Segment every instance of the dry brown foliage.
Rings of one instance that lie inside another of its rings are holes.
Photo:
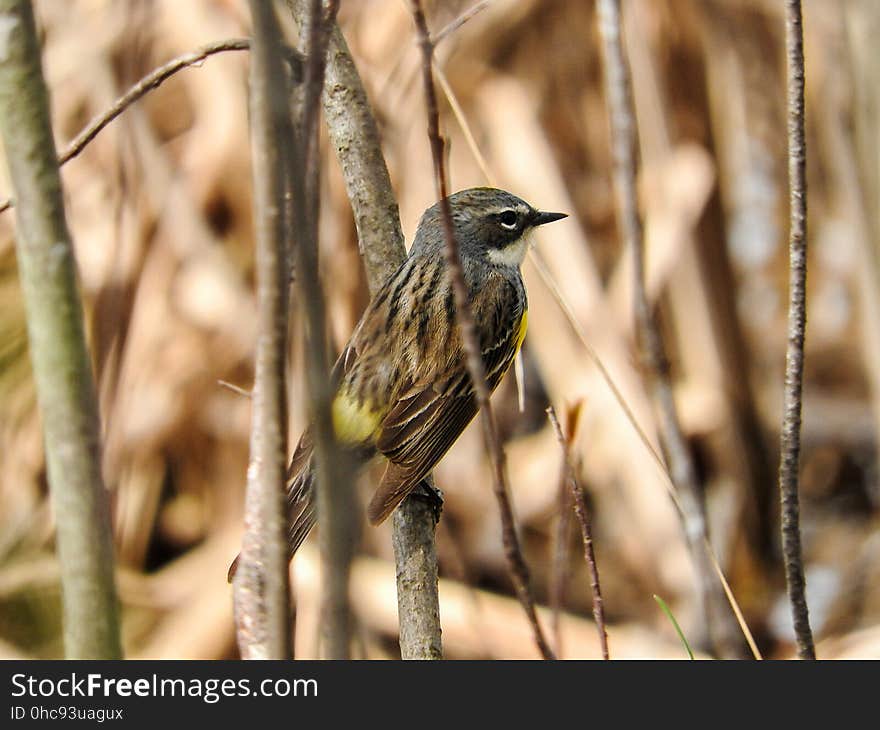
[[[247,120],[247,53],[220,54],[172,78],[116,119],[63,173],[100,392],[106,479],[112,498],[126,653],[132,657],[225,658],[236,656],[226,569],[240,542],[250,402],[217,380],[251,388],[254,341],[253,242]],[[640,201],[645,223],[649,296],[659,305],[682,423],[706,490],[712,543],[766,657],[794,655],[779,552],[776,480],[785,344],[787,201],[782,4],[765,0],[635,0],[624,3],[626,38],[641,136]],[[880,72],[873,50],[880,10],[872,0],[807,4],[805,9],[810,227],[801,514],[810,610],[820,658],[880,654],[880,495],[877,458],[880,423],[880,326],[877,115]],[[652,440],[657,432],[634,349],[630,281],[615,230],[608,135],[593,4],[566,0],[495,0],[437,46],[437,58],[496,184],[545,209],[567,211],[572,217],[536,234],[536,245],[587,337]],[[612,657],[684,657],[684,651],[651,594],[666,598],[688,637],[701,636],[686,545],[661,475],[532,262],[523,267],[530,298],[530,329],[525,348],[525,410],[520,413],[512,375],[493,398],[507,452],[512,496],[539,603],[549,605],[560,452],[543,410],[584,400],[574,454],[589,499]],[[59,586],[50,512],[14,257],[14,210],[0,215],[0,656],[59,656],[61,651]],[[59,149],[128,87],[159,64],[208,42],[250,34],[244,0],[160,0],[154,3],[37,0]],[[444,650],[448,658],[536,657],[537,653],[507,577],[489,467],[476,421],[434,472],[447,500],[438,532]],[[343,1],[340,21],[375,108],[407,238],[434,196],[415,34],[407,5],[396,0]],[[352,218],[333,150],[325,144],[319,242],[332,343],[344,344],[368,299]],[[363,657],[396,657],[396,606],[389,526],[365,529],[351,584]],[[591,615],[589,580],[573,531],[561,644],[564,657],[600,657]],[[318,559],[308,544],[293,562],[297,656],[317,656]],[[449,139],[451,189],[489,183],[443,95],[440,126]],[[295,302],[290,367],[291,441],[303,427],[301,319]],[[435,33],[474,2],[425,3]]]

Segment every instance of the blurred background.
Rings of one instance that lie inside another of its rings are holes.
[[[69,222],[75,241],[103,420],[105,475],[111,498],[126,655],[153,658],[235,658],[228,568],[240,545],[250,400],[217,381],[251,388],[255,319],[251,180],[247,121],[247,53],[226,53],[178,74],[115,120],[63,173]],[[449,139],[451,189],[496,184],[543,208],[572,214],[534,237],[551,279],[526,262],[531,324],[524,350],[524,409],[510,375],[493,397],[506,443],[513,499],[538,602],[563,607],[559,621],[540,613],[562,657],[600,657],[578,527],[560,521],[560,452],[544,409],[582,407],[574,454],[590,507],[612,657],[685,657],[684,650],[652,595],[663,597],[694,644],[703,633],[689,554],[661,473],[596,368],[584,339],[603,362],[642,428],[656,441],[656,426],[634,340],[628,266],[616,229],[597,25],[592,1],[494,0],[438,45],[438,60],[460,112],[441,94],[441,127]],[[779,550],[777,476],[786,329],[788,208],[783,4],[774,0],[624,0],[625,35],[640,129],[640,201],[647,235],[649,296],[659,305],[680,415],[707,500],[712,543],[763,654],[791,658],[793,639]],[[880,263],[878,109],[880,6],[873,0],[804,0],[809,206],[809,271],[801,494],[801,513],[810,614],[821,658],[880,656],[880,495],[877,458],[880,421]],[[51,512],[14,254],[15,210],[0,214],[0,657],[62,656],[59,581]],[[156,66],[210,41],[249,35],[245,0],[35,0],[59,150],[128,87]],[[438,532],[444,650],[448,658],[513,658],[538,656],[508,578],[480,428],[472,425],[434,472],[447,500]],[[417,47],[404,0],[342,0],[340,22],[375,108],[408,242],[434,194]],[[333,149],[324,144],[320,257],[334,347],[341,349],[368,300],[353,221]],[[359,657],[397,658],[396,603],[389,523],[373,529],[365,524],[352,582]],[[318,569],[314,534],[292,565],[298,657],[318,657]],[[300,327],[293,313],[290,372],[291,442],[304,427]],[[427,2],[429,25],[436,33],[476,0]],[[365,472],[359,494],[365,501],[375,474]],[[3,164],[0,198],[11,191]]]

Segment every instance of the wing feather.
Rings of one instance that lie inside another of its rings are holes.
[[[476,397],[463,358],[458,358],[452,372],[416,385],[400,397],[383,421],[377,441],[377,448],[390,462],[382,481],[367,509],[368,517],[373,524],[381,523],[444,455],[477,413]],[[482,353],[490,393],[494,389],[513,361],[521,341],[519,325],[499,329],[497,338],[483,337]],[[503,300],[497,303],[518,324],[524,312],[511,309],[509,302]]]

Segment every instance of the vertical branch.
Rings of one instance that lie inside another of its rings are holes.
[[[788,86],[788,138],[790,205],[790,231],[789,254],[790,260],[788,334],[785,376],[784,409],[781,433],[781,454],[779,474],[782,544],[786,580],[799,656],[803,659],[816,659],[806,600],[799,522],[798,473],[800,446],[801,407],[806,314],[806,231],[807,221],[805,132],[804,127],[804,66],[802,17],[800,0],[786,0],[786,39]]]
[[[353,212],[370,291],[374,294],[407,257],[397,204],[382,151],[378,129],[356,67],[338,25],[334,23],[330,32],[323,100],[324,112],[330,141],[337,153]],[[404,500],[392,516],[393,543],[396,563],[401,656],[406,659],[438,659],[442,657],[438,586],[438,572],[435,539],[436,513],[415,493]],[[288,0],[288,5],[298,25],[304,27],[308,0]]]
[[[317,504],[323,577],[322,602],[324,653],[330,659],[348,659],[351,633],[351,613],[348,593],[351,562],[356,544],[359,526],[351,465],[338,448],[331,416],[332,389],[329,377],[329,362],[327,352],[325,306],[318,265],[319,171],[318,123],[329,35],[338,10],[338,0],[328,0],[324,9],[321,0],[310,0],[301,30],[306,46],[305,85],[301,126],[305,161],[305,193],[301,202],[294,195],[294,216],[299,234],[297,249],[297,278],[302,303],[306,310],[307,342],[307,382],[310,422],[314,425],[317,474]]]
[[[398,599],[399,642],[402,659],[416,659],[435,660],[442,659],[441,627],[439,614],[438,563],[435,540],[437,512],[432,502],[417,494],[409,496],[395,511],[392,517],[392,542],[396,566],[396,579]]]
[[[570,491],[564,477],[565,464],[560,474],[560,480],[557,491],[557,521],[553,540],[551,573],[550,578],[550,606],[552,613],[551,628],[554,644],[554,650],[557,656],[562,656],[561,614],[564,604],[567,584],[570,576],[569,563],[569,543],[572,507]]]
[[[637,136],[629,70],[623,51],[620,16],[620,0],[598,0],[600,31],[603,41],[604,80],[610,119],[618,225],[632,260],[634,308],[637,321],[639,344],[660,421],[660,435],[675,489],[684,531],[697,576],[699,604],[708,634],[712,636],[711,603],[716,584],[713,570],[704,547],[708,534],[704,504],[694,465],[679,420],[670,383],[669,365],[660,333],[648,300],[645,287],[643,230],[638,210],[636,183],[636,160]]]
[[[57,158],[50,122],[48,94],[43,76],[32,8],[29,0],[1,0],[0,5],[0,127],[17,203],[17,260],[26,307],[30,352],[43,428],[49,486],[57,525],[57,544],[62,580],[65,652],[68,658],[116,659],[121,657],[117,598],[114,584],[112,544],[109,512],[100,464],[99,417],[92,371],[84,335],[82,308],[76,283],[76,268],[71,237],[66,224]]]
[[[569,419],[568,434],[564,433],[552,406],[547,409],[547,414],[557,436],[562,452],[561,488],[566,486],[570,489],[573,499],[575,512],[581,529],[584,551],[584,556],[590,576],[590,582],[593,601],[593,614],[597,629],[603,659],[610,659],[603,601],[595,552],[593,547],[591,521],[583,491],[577,481],[571,460],[570,447],[576,426],[577,411],[573,411],[573,417]]]
[[[423,58],[423,73],[428,121],[428,135],[432,151],[436,191],[440,202],[446,243],[445,252],[447,266],[454,292],[457,318],[468,368],[480,412],[485,441],[492,460],[493,488],[500,507],[502,523],[504,549],[518,598],[531,624],[536,644],[545,660],[555,658],[538,621],[530,585],[530,575],[519,544],[508,495],[505,459],[490,401],[477,334],[469,304],[469,297],[462,271],[458,246],[454,233],[445,173],[443,143],[439,130],[439,115],[432,71],[433,47],[420,0],[412,0],[411,5]]]
[[[250,72],[250,106],[255,218],[258,329],[245,518],[241,566],[235,576],[235,610],[239,648],[244,659],[290,658],[291,650],[286,505],[284,493],[287,423],[284,359],[286,348],[287,281],[283,210],[289,151],[284,148],[293,141],[283,133],[290,128],[287,86],[282,65],[280,34],[272,6],[260,0],[250,0],[254,31]]]
[[[335,21],[330,30],[325,75],[323,106],[330,141],[337,153],[354,215],[361,253],[364,261],[370,291],[374,293],[397,269],[406,257],[397,204],[382,151],[378,129],[364,88],[345,40]],[[311,0],[286,0],[290,10],[300,29],[307,26],[307,6]]]

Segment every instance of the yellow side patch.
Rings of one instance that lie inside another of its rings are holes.
[[[518,352],[525,338],[528,326],[528,310],[524,310],[520,323],[519,330],[517,337],[516,344],[516,352]]]
[[[356,399],[341,391],[335,398],[332,404],[332,417],[335,433],[340,442],[346,444],[359,444],[369,441],[381,423],[382,417],[380,413],[374,410],[369,403],[359,404]]]

